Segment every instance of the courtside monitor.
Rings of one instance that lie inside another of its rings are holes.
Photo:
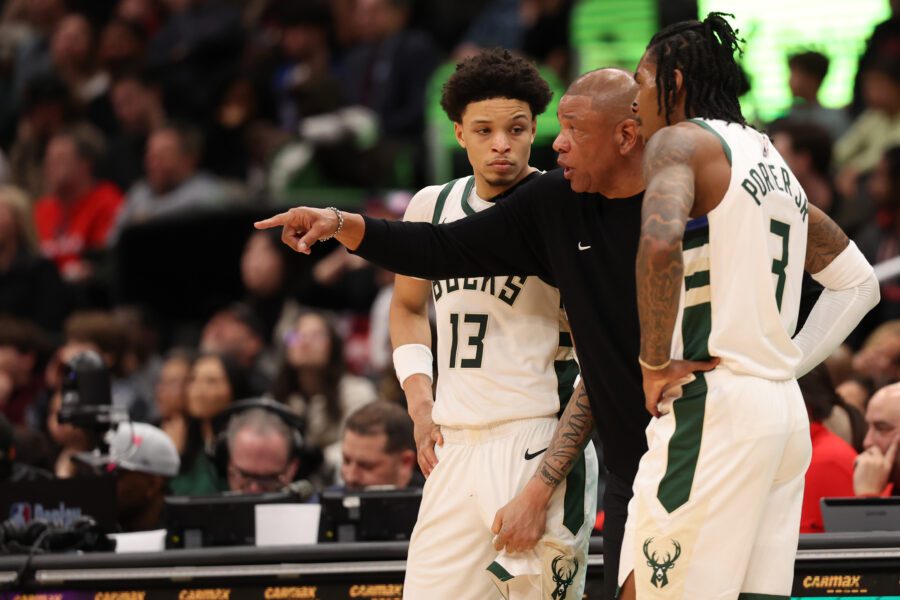
[[[330,542],[383,541],[408,540],[416,521],[423,491],[419,488],[407,488],[403,489],[355,491],[334,490],[322,492],[321,507],[320,541]]]
[[[283,504],[296,502],[296,497],[289,491],[258,494],[238,494],[227,492],[219,495],[205,496],[174,496],[165,498],[166,520],[166,548],[195,548],[215,546],[239,546],[255,544],[255,505],[260,504]]]
[[[862,497],[858,498],[824,498],[820,500],[825,531],[829,533],[842,532],[900,531],[900,497],[887,497],[881,498]]]

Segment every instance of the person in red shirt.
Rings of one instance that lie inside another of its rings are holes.
[[[900,453],[897,448],[900,444],[900,383],[895,383],[882,388],[872,397],[867,406],[866,415],[868,430],[863,443],[865,450],[856,461],[854,475],[854,487],[857,496],[879,496],[900,495]]]
[[[77,125],[54,136],[48,144],[43,166],[47,195],[36,202],[34,216],[41,252],[55,262],[62,276],[69,281],[83,281],[91,275],[90,263],[85,260],[85,252],[105,247],[109,231],[115,221],[123,201],[122,193],[114,184],[96,180],[95,168],[103,152],[103,140],[101,134],[87,125]]]
[[[820,502],[823,497],[854,497],[853,477],[854,463],[857,457],[856,451],[840,437],[825,427],[823,421],[829,417],[835,406],[841,402],[835,391],[826,366],[822,364],[798,381],[800,386],[810,418],[810,431],[812,446],[812,458],[805,477],[804,495],[801,513],[800,533],[819,533],[824,531]]]

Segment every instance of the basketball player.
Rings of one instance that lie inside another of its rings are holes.
[[[429,279],[492,276],[520,273],[551,282],[559,289],[577,349],[583,378],[561,416],[559,426],[535,474],[516,498],[498,511],[492,529],[497,536],[494,547],[512,552],[528,551],[541,539],[546,523],[546,509],[555,492],[580,459],[596,422],[608,475],[604,496],[604,598],[612,599],[616,591],[618,562],[633,479],[647,446],[644,433],[650,417],[645,410],[638,361],[640,332],[637,309],[635,271],[643,191],[641,159],[643,148],[631,108],[637,89],[632,74],[616,69],[601,69],[584,74],[571,84],[559,103],[560,132],[553,144],[562,167],[519,186],[493,208],[447,224],[382,221],[337,210],[299,207],[254,224],[258,228],[282,227],[282,241],[298,252],[309,254],[316,241],[333,237],[352,251],[392,271]],[[713,367],[713,362],[688,361],[678,365],[687,373]],[[565,584],[565,569],[557,577]]]
[[[649,450],[642,458],[634,484],[620,566],[623,598],[710,599],[777,599],[790,597],[805,473],[811,453],[807,414],[796,380],[830,354],[880,298],[873,270],[856,247],[826,215],[813,205],[767,137],[746,125],[738,103],[739,70],[734,57],[740,41],[722,14],[712,13],[704,20],[673,24],[653,37],[634,74],[639,87],[634,107],[646,146],[644,160],[645,195],[636,270],[641,338],[640,362],[647,408],[655,416],[647,430]],[[793,338],[798,316],[803,268],[826,288],[799,334]],[[681,360],[720,360],[716,370],[684,377]]]
[[[430,281],[397,275],[392,299],[390,330],[395,349],[394,362],[414,422],[419,462],[427,481],[417,522],[410,543],[404,589],[406,598],[487,598],[497,596],[496,584],[507,598],[548,598],[558,587],[554,571],[573,576],[559,597],[580,598],[584,587],[588,544],[596,513],[597,457],[589,444],[576,470],[557,489],[549,507],[545,536],[533,551],[512,558],[493,549],[491,528],[493,516],[533,475],[555,429],[561,403],[569,398],[578,369],[558,290],[533,276],[458,278]],[[412,199],[404,220],[438,223],[453,222],[475,212],[489,210],[501,195],[540,173],[528,164],[538,114],[543,113],[552,94],[534,66],[504,50],[485,51],[460,63],[444,88],[441,103],[452,122],[458,143],[465,149],[474,175],[423,189]],[[432,400],[432,360],[428,304],[434,296],[438,341],[436,402]],[[579,498],[574,504],[563,504],[567,495]]]

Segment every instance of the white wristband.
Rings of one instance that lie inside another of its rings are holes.
[[[421,344],[405,344],[396,348],[393,353],[393,361],[396,374],[401,385],[401,388],[407,378],[414,374],[424,374],[433,382],[433,356],[431,350],[428,346]]]

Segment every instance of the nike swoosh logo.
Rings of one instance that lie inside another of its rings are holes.
[[[580,241],[578,244],[578,249],[581,251],[587,250],[591,248],[593,246],[589,245],[582,245],[582,243]]]
[[[531,460],[534,458],[547,451],[548,448],[545,447],[545,448],[534,453],[529,453],[528,449],[527,448],[524,456],[525,460]]]

